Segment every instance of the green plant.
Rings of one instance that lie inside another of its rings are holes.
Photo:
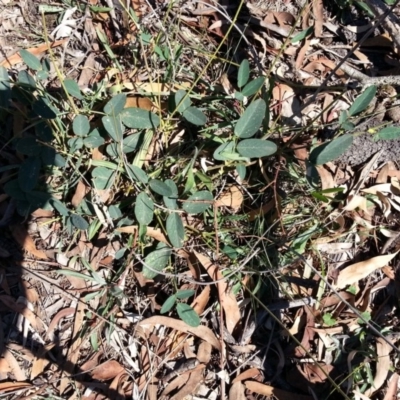
[[[160,311],[163,314],[168,313],[174,306],[180,318],[189,325],[195,327],[200,326],[200,319],[198,315],[192,307],[185,303],[177,301],[179,300],[183,300],[191,297],[195,294],[194,290],[178,290],[175,294],[170,296],[164,303]]]

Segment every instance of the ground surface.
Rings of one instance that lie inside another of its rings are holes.
[[[398,271],[400,191],[400,111],[398,99],[400,10],[396,6],[373,0],[364,3],[340,1],[218,2],[75,1],[52,2],[0,0],[0,393],[7,399],[270,399],[397,399],[399,394],[399,281]]]

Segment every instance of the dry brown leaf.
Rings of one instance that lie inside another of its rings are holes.
[[[78,360],[80,356],[79,348],[80,348],[83,339],[80,334],[85,316],[85,312],[86,306],[82,300],[78,305],[76,309],[75,318],[71,338],[74,338],[74,340],[68,349],[66,360],[72,365],[77,365]],[[68,377],[60,379],[59,389],[61,395],[70,383],[70,379]]]
[[[339,276],[336,284],[336,288],[342,289],[348,285],[351,285],[363,279],[376,270],[385,266],[399,253],[397,251],[396,253],[374,257],[368,260],[356,263],[344,269],[339,272]]]
[[[144,109],[148,111],[151,111],[153,107],[154,106],[152,102],[149,98],[136,96],[128,96],[126,100],[125,107],[126,108],[137,108]]]
[[[219,341],[212,331],[212,330],[205,326],[191,327],[184,322],[176,319],[164,316],[154,316],[141,321],[136,325],[141,326],[147,326],[164,325],[172,329],[177,330],[184,333],[191,334],[200,338],[206,341],[219,351],[220,349],[220,343]]]
[[[188,82],[176,83],[172,85],[165,83],[156,82],[148,83],[138,82],[131,85],[131,90],[135,89],[141,91],[157,95],[169,95],[171,91],[176,91],[180,89],[187,90],[192,85]]]
[[[249,221],[254,221],[257,217],[262,216],[269,212],[270,211],[274,208],[276,204],[274,199],[272,200],[271,200],[267,203],[262,206],[262,207],[252,210],[248,213]]]
[[[31,254],[37,258],[42,259],[47,259],[46,254],[42,251],[37,249],[35,243],[29,234],[25,226],[21,224],[19,225],[14,225],[10,227],[12,235],[17,242],[23,249]]]
[[[76,188],[75,192],[71,200],[71,204],[76,208],[77,208],[85,196],[88,192],[89,191],[83,180],[80,180],[77,185]]]
[[[399,375],[396,373],[394,373],[390,379],[387,390],[385,396],[383,400],[396,400],[399,398],[397,397],[398,387]]]
[[[247,370],[238,375],[237,377],[232,380],[232,383],[234,383],[250,379],[253,379],[260,375],[260,370],[257,368],[251,368]]]
[[[241,315],[239,307],[236,299],[234,295],[231,291],[227,292],[228,288],[228,285],[226,281],[220,279],[224,278],[223,277],[217,266],[207,257],[195,251],[194,253],[199,261],[213,280],[220,280],[217,285],[218,289],[220,303],[224,311],[225,317],[226,325],[228,332],[232,334],[235,328],[241,319]]]
[[[202,342],[199,347],[197,355],[197,359],[198,359],[200,363],[207,365],[211,359],[212,346],[207,342]]]
[[[0,393],[4,393],[12,391],[19,390],[27,388],[32,387],[32,385],[28,383],[22,382],[1,382],[0,385]]]
[[[151,237],[156,240],[164,243],[169,244],[169,243],[165,236],[161,231],[160,229],[156,229],[151,227],[147,227],[146,235]],[[118,231],[122,233],[128,233],[133,234],[137,232],[138,232],[139,227],[135,225],[131,225],[133,226],[128,226],[117,228],[117,232]]]
[[[336,185],[335,181],[331,173],[327,170],[321,165],[320,166],[316,166],[316,168],[320,177],[323,191],[324,190],[334,188]]]
[[[234,185],[230,187],[219,196],[215,203],[217,207],[228,207],[237,210],[239,209],[243,202],[243,195],[239,187],[235,185]]]
[[[205,365],[199,364],[193,371],[190,375],[189,379],[185,385],[181,388],[178,393],[171,397],[171,400],[181,400],[185,398],[186,396],[190,395],[192,396],[196,394],[198,386],[202,383],[203,379],[203,370],[205,367]]]
[[[13,354],[7,349],[5,349],[2,355],[5,359],[6,360],[15,379],[15,380],[20,382],[22,381],[26,381],[27,378],[24,371],[22,370]]]
[[[310,47],[311,40],[307,38],[304,43],[304,45],[303,45],[298,53],[295,64],[296,70],[302,69],[300,68],[302,67],[304,60],[305,56],[308,51]]]
[[[323,21],[324,23],[323,12],[323,1],[321,0],[313,0],[313,12],[315,20],[314,25],[314,33],[315,37],[322,37]]]
[[[107,360],[107,361],[99,365],[93,370],[90,373],[91,377],[96,380],[103,381],[109,380],[114,378],[119,374],[123,372],[124,372],[124,368],[115,360]]]
[[[245,392],[245,388],[243,384],[239,381],[238,381],[234,383],[233,383],[229,391],[229,400],[246,400]]]
[[[210,286],[205,286],[201,293],[195,299],[191,305],[194,310],[195,310],[197,314],[201,315],[204,311],[210,298],[210,290],[211,292]]]
[[[296,393],[290,392],[280,389],[264,384],[254,381],[247,381],[243,384],[245,384],[246,388],[251,391],[265,396],[274,396],[278,400],[294,400],[292,399],[301,400],[313,400],[312,396],[303,395]]]
[[[351,211],[356,209],[357,208],[361,209],[362,210],[367,213],[368,213],[367,205],[367,201],[365,197],[358,195],[351,195],[353,196],[348,196],[348,199],[351,198],[343,209],[347,211]]]
[[[0,62],[0,66],[2,66],[6,68],[10,68],[14,65],[22,62],[23,61],[19,53],[19,52],[16,53],[6,58]],[[48,50],[49,47],[48,47],[47,43],[43,43],[37,47],[26,49],[29,52],[33,55],[37,56],[44,52]],[[54,42],[50,44],[50,48],[54,48],[59,46],[67,42],[67,39],[63,39]]]
[[[52,334],[53,332],[56,328],[59,322],[62,318],[68,317],[75,314],[76,309],[73,307],[69,307],[59,311],[52,319],[47,330],[46,334],[46,338],[48,338],[51,340],[53,339]]]
[[[184,386],[188,382],[190,375],[188,374],[182,374],[180,375],[179,375],[168,384],[162,393],[160,397],[162,398],[166,396],[177,389],[179,389]]]
[[[379,337],[376,342],[377,352],[377,358],[376,371],[373,384],[365,393],[365,395],[370,396],[382,387],[385,382],[390,369],[392,365],[390,358],[390,353],[392,348],[383,338]]]

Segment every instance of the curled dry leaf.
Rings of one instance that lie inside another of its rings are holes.
[[[209,275],[213,280],[220,280],[217,285],[218,289],[219,297],[220,302],[225,314],[226,325],[228,332],[232,334],[233,331],[241,319],[241,315],[239,307],[236,299],[234,295],[230,290],[228,293],[228,285],[225,280],[221,280],[223,277],[221,273],[215,264],[213,264],[209,258],[195,251],[194,253],[199,261],[203,266]]]
[[[111,379],[112,379],[125,370],[124,369],[116,360],[107,360],[107,361],[97,366],[94,370],[89,373],[93,377],[91,378],[101,381],[105,381]]]
[[[392,348],[386,341],[379,337],[376,344],[377,350],[377,356],[376,373],[374,379],[373,385],[365,393],[365,395],[370,396],[382,387],[385,382],[391,366],[390,353]]]
[[[212,331],[212,330],[205,326],[191,327],[184,322],[173,318],[162,316],[154,316],[141,321],[136,325],[140,326],[144,326],[148,325],[152,326],[159,325],[164,325],[172,329],[174,329],[184,333],[191,334],[200,338],[209,343],[218,350],[220,350],[220,343],[217,338]]]
[[[219,207],[227,207],[231,208],[235,210],[239,209],[243,202],[243,195],[239,188],[239,187],[234,185],[234,186],[229,187],[224,193],[222,193],[216,201],[216,206]]]
[[[247,389],[258,394],[266,396],[273,396],[279,400],[294,400],[292,399],[301,400],[310,400],[314,399],[311,396],[303,395],[296,393],[289,392],[281,389],[276,388],[272,386],[264,384],[254,381],[245,381],[245,385]]]
[[[351,285],[363,279],[376,270],[385,266],[399,253],[397,251],[396,253],[387,255],[377,256],[365,261],[359,262],[348,267],[344,269],[339,272],[339,276],[336,284],[336,288],[342,289],[348,285]]]

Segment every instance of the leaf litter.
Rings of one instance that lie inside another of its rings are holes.
[[[350,392],[361,398],[395,397],[397,377],[396,257],[399,250],[398,213],[400,209],[397,158],[382,151],[380,157],[367,162],[381,148],[395,150],[398,131],[394,122],[397,92],[380,92],[384,78],[357,73],[358,64],[347,54],[350,46],[359,43],[355,56],[393,83],[390,61],[395,55],[396,37],[386,20],[381,24],[387,32],[383,51],[381,34],[363,41],[360,36],[370,25],[360,27],[358,18],[372,20],[371,12],[353,8],[351,18],[339,7],[315,1],[300,8],[296,2],[269,5],[267,9],[249,2],[240,10],[236,32],[244,37],[237,76],[225,67],[210,73],[208,57],[192,50],[194,46],[204,46],[203,54],[213,54],[230,24],[226,9],[192,3],[151,14],[147,4],[137,0],[130,5],[140,20],[133,22],[128,10],[107,2],[107,7],[93,0],[83,15],[79,9],[44,10],[45,33],[40,41],[10,43],[10,23],[31,30],[34,11],[21,1],[22,17],[8,18],[15,5],[2,2],[0,16],[3,23],[0,40],[7,50],[1,66],[16,68],[20,85],[34,85],[26,69],[35,71],[46,89],[59,90],[67,66],[66,96],[54,103],[51,114],[42,101],[39,115],[56,116],[59,144],[68,166],[46,176],[32,175],[32,180],[10,173],[20,161],[37,156],[30,147],[5,145],[1,170],[2,183],[17,178],[25,184],[22,195],[11,183],[0,194],[1,230],[8,228],[9,209],[22,210],[28,196],[36,201],[37,208],[17,217],[1,238],[1,259],[18,267],[1,282],[5,336],[22,344],[3,352],[1,393],[16,391],[35,396],[51,389],[55,395],[72,397],[75,389],[85,398],[95,398],[91,383],[100,388],[98,396],[179,399],[189,395],[205,398],[246,399],[254,394],[279,398],[350,398]],[[11,143],[34,133],[20,124],[29,106],[19,99],[13,99],[17,118],[7,124]],[[126,128],[132,136],[142,129],[159,129],[157,135],[147,133],[133,159],[120,146]],[[146,274],[146,262],[161,242],[169,253],[156,273]],[[152,42],[161,21],[173,21],[177,28],[167,39]],[[117,99],[120,92],[130,91],[122,109],[108,112],[106,99]],[[190,100],[188,108],[174,110],[169,103],[178,90]],[[93,96],[79,127],[74,107],[86,96]],[[85,153],[78,138],[93,134],[102,144]],[[40,200],[32,190],[40,179],[40,189],[52,187],[51,202]],[[167,317],[159,313],[169,295],[176,295],[178,302]],[[184,310],[198,314],[201,326],[189,326]],[[103,109],[114,124],[99,134]],[[126,63],[124,57],[127,46],[141,42]],[[167,178],[178,184],[176,194],[163,187]],[[226,143],[220,161],[211,156],[217,146]],[[146,172],[144,180],[138,179],[134,167]],[[190,298],[178,299],[179,291],[193,293]],[[250,21],[246,34],[240,33],[243,21]],[[45,57],[53,63],[53,71],[42,64]],[[34,356],[28,357],[22,349],[35,348]],[[120,112],[124,126],[114,128]],[[228,52],[213,55],[237,60]],[[68,111],[65,120],[53,109]],[[6,80],[3,75],[0,88],[7,92]],[[48,16],[62,11],[57,22]],[[369,138],[359,141],[357,129]],[[11,323],[14,316],[20,316],[15,327]],[[362,124],[381,115],[383,119]],[[380,14],[368,1],[374,15]],[[192,80],[197,73],[202,81]]]

